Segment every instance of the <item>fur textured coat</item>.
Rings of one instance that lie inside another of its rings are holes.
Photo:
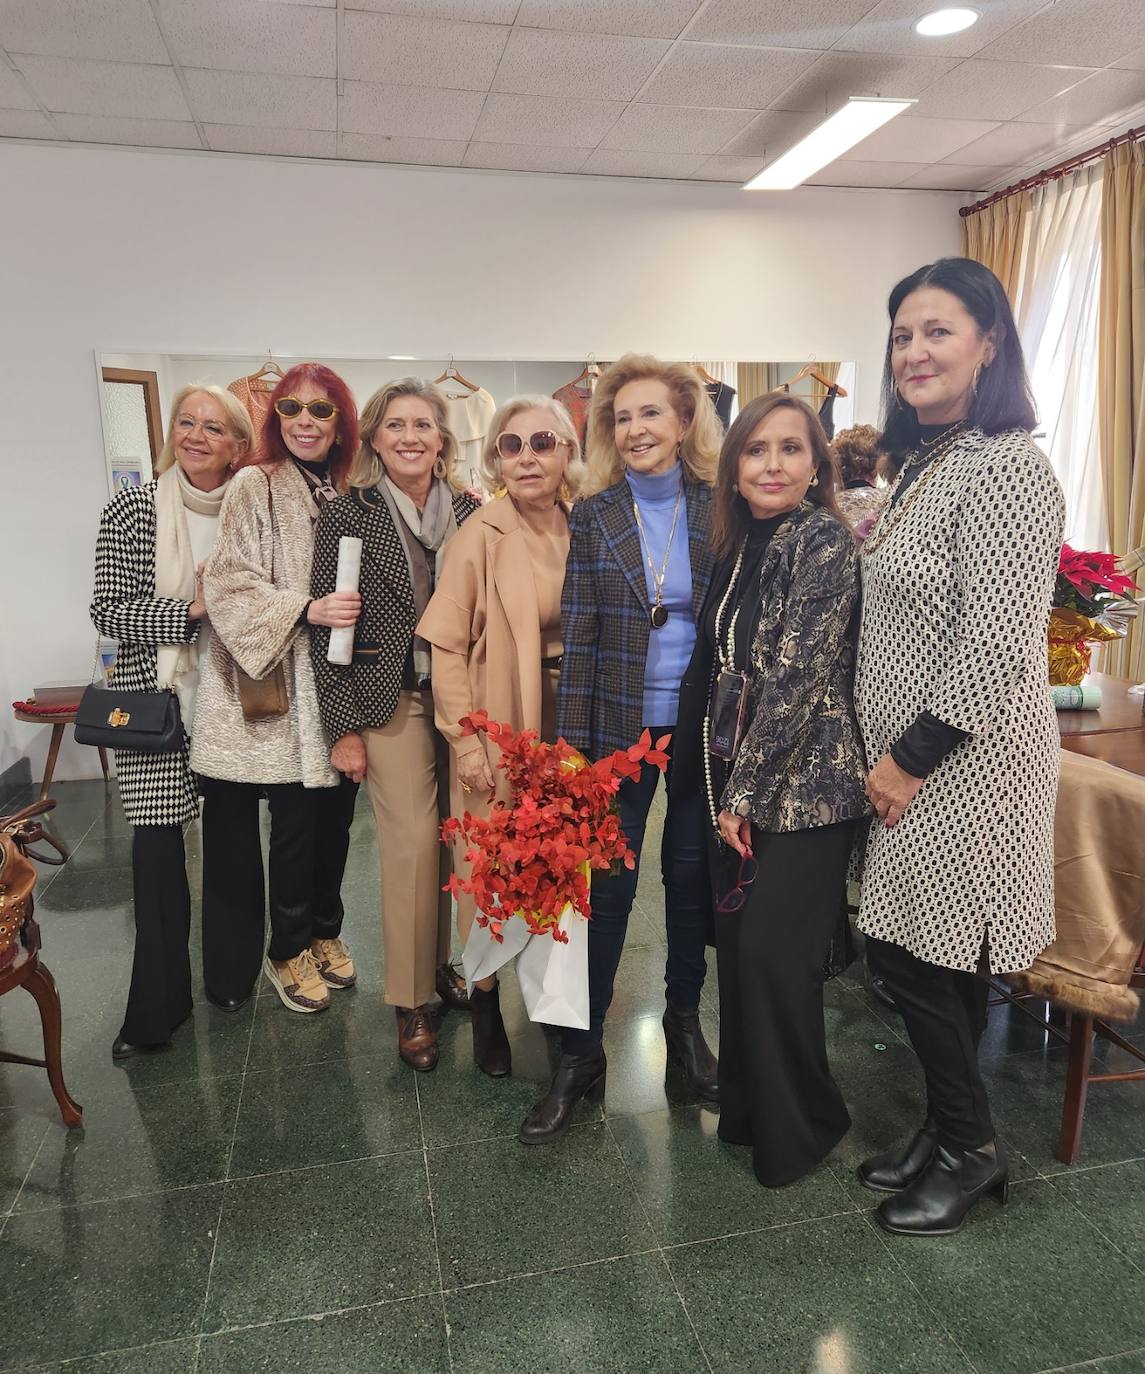
[[[205,571],[204,592],[213,633],[206,662],[202,665],[191,759],[195,771],[211,778],[267,784],[302,782],[308,787],[334,786],[339,779],[329,762],[329,747],[322,727],[310,657],[308,628],[302,618],[310,593],[313,532],[307,483],[291,461],[243,468],[234,478],[223,505],[215,546]],[[244,721],[236,683],[235,662],[253,678],[263,678],[282,662],[290,704],[286,716],[255,722]]]

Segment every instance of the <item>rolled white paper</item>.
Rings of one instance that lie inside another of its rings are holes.
[[[1055,685],[1051,687],[1051,695],[1057,710],[1098,710],[1102,704],[1102,695],[1100,686],[1092,683],[1079,686],[1063,685]]]
[[[338,592],[357,591],[359,586],[362,546],[362,539],[351,536],[342,536],[339,541],[339,548],[335,587]],[[326,659],[333,664],[348,665],[352,662],[355,626],[331,628]]]

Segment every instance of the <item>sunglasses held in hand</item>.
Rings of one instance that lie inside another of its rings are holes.
[[[320,399],[304,402],[293,396],[285,396],[276,401],[274,405],[275,412],[282,418],[296,418],[305,408],[315,420],[324,421],[333,418],[338,412],[337,408],[330,400]]]

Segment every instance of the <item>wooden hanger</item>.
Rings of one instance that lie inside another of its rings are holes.
[[[448,363],[444,372],[432,381],[435,386],[447,381],[455,381],[474,393],[480,390],[480,386],[468,380],[460,374],[454,365],[454,358],[450,353]]]
[[[709,373],[700,362],[693,360],[691,366],[703,382],[707,385],[712,385],[717,386],[721,385],[720,381]]]
[[[248,377],[247,381],[252,391],[272,391],[277,384],[285,375],[282,370],[273,360],[269,349],[267,359],[263,366]]]
[[[848,394],[846,390],[837,383],[828,379],[815,363],[809,362],[803,366],[796,375],[782,385],[789,390],[791,386],[803,379],[810,378],[816,381],[840,398],[845,398]]]
[[[601,370],[594,353],[590,353],[582,371],[566,385],[577,386],[582,382],[586,384],[589,392],[593,392],[601,374]]]

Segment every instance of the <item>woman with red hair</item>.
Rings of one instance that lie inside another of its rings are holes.
[[[236,474],[223,506],[217,539],[203,581],[214,634],[200,689],[201,734],[196,735],[191,762],[211,803],[205,810],[203,896],[203,966],[208,998],[223,1010],[235,1011],[248,1000],[260,965],[286,1007],[309,1014],[329,1006],[329,989],[351,987],[357,978],[341,933],[343,910],[340,894],[357,786],[333,770],[319,713],[308,642],[310,626],[342,627],[355,625],[361,606],[358,592],[338,592],[313,600],[310,591],[313,532],[321,507],[343,491],[359,437],[354,398],[341,378],[320,363],[301,363],[288,371],[273,392],[256,460]],[[264,794],[270,809],[269,873],[270,943],[264,962],[264,877],[258,808]]]

